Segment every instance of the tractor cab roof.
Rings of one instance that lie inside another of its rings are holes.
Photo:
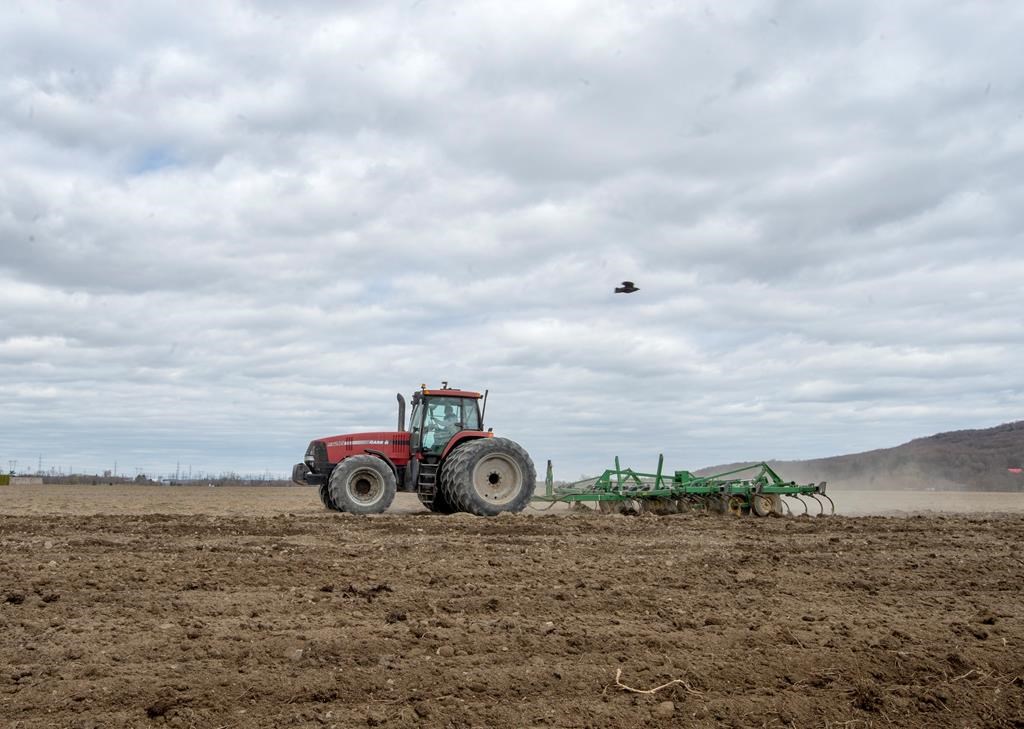
[[[455,397],[479,399],[482,397],[480,393],[476,392],[451,389],[433,389],[431,390],[423,390],[421,394],[428,396],[436,396]]]
[[[479,399],[483,396],[478,392],[448,388],[446,381],[440,389],[428,389],[425,384],[421,386],[421,394],[425,396],[434,396],[455,397]]]

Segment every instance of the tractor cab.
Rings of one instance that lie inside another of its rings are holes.
[[[409,424],[411,454],[441,455],[452,438],[461,431],[482,431],[482,415],[478,404],[481,397],[481,393],[451,389],[444,382],[442,388],[429,390],[424,386],[412,396],[412,406]]]

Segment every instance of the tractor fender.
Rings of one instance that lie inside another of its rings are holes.
[[[390,457],[380,450],[370,449],[364,449],[364,453],[373,455],[384,461],[389,467],[395,476],[396,479],[399,479],[399,475],[397,467]]]
[[[468,441],[484,438],[489,438],[493,437],[493,433],[489,431],[476,431],[466,430],[458,433],[451,438],[441,455],[443,461],[451,452],[457,446]]]

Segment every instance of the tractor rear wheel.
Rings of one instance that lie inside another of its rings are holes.
[[[318,486],[319,497],[325,508],[334,511],[340,511],[339,507],[336,505],[331,497],[328,483],[324,483]]]
[[[356,455],[343,460],[336,466],[329,479],[329,496],[339,510],[357,514],[371,514],[384,512],[393,501],[397,488],[394,472],[383,460],[371,455]]]
[[[534,464],[524,449],[513,441],[503,438],[487,438],[472,441],[460,446],[446,458],[441,468],[440,491],[446,501],[458,510],[481,516],[493,516],[502,512],[521,512],[533,496],[536,485],[536,474]]]
[[[437,488],[431,500],[426,500],[424,494],[418,492],[417,495],[421,503],[428,508],[431,512],[448,515],[455,513],[459,510],[448,502],[443,490],[439,488]]]

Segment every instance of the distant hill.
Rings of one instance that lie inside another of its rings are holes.
[[[917,439],[895,447],[833,457],[801,461],[769,461],[770,465],[785,479],[806,482],[826,480],[830,485],[845,488],[886,489],[919,489],[1001,491],[1024,491],[1024,473],[1014,473],[1009,469],[1020,469],[1024,464],[1024,420],[985,429],[952,431]],[[740,463],[700,469],[699,474],[719,472],[744,465]]]

